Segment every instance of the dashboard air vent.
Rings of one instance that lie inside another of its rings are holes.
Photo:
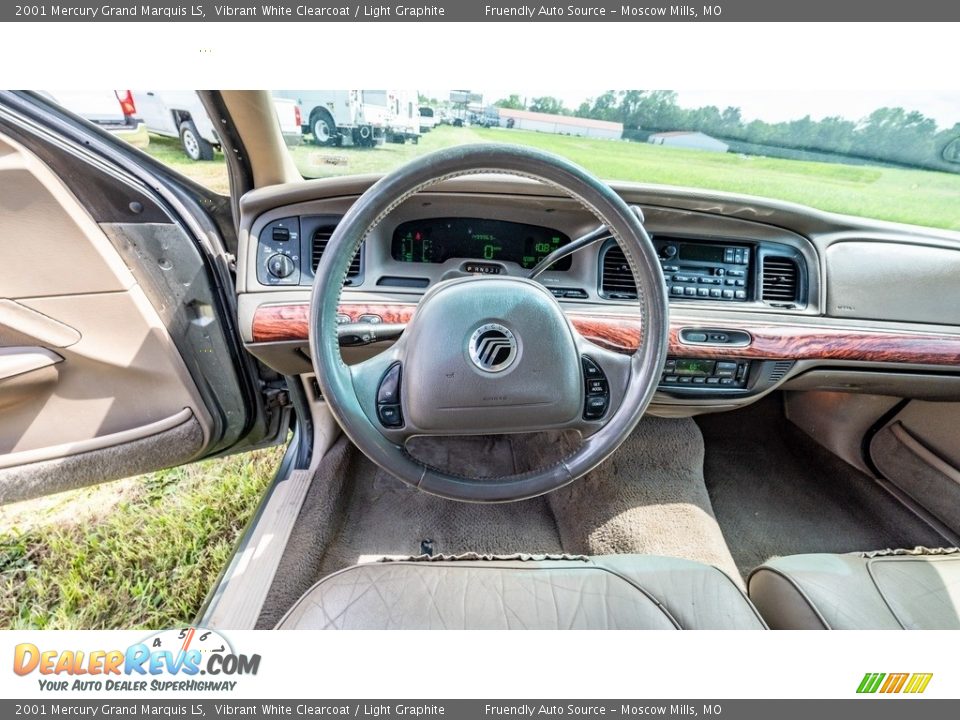
[[[602,295],[611,299],[637,299],[637,290],[633,275],[622,251],[618,246],[612,244],[603,255],[601,286]]]
[[[323,253],[337,225],[325,225],[317,228],[314,233],[312,240],[311,262],[314,273],[318,266]],[[361,254],[363,246],[362,245],[354,257],[347,275],[348,279],[358,276],[361,270]]]
[[[793,366],[793,361],[778,361],[774,365],[769,377],[770,382],[778,382],[783,379]]]
[[[799,299],[799,274],[796,262],[788,257],[767,256],[763,258],[762,275],[762,300],[775,303],[796,303]]]

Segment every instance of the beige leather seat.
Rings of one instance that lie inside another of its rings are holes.
[[[766,626],[741,590],[719,569],[683,560],[648,556],[566,557],[514,557],[493,559],[422,559],[373,563],[354,566],[328,576],[313,586],[277,624],[280,629],[761,629]]]
[[[913,551],[892,551],[847,555],[813,554],[777,558],[754,570],[748,580],[749,596],[772,629],[960,629],[960,553],[955,550],[921,550]]]

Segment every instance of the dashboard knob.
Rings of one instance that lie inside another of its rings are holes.
[[[677,247],[674,245],[666,245],[661,248],[661,254],[663,258],[668,259],[672,258],[676,256],[678,251]]]
[[[281,253],[277,253],[268,258],[267,263],[267,270],[273,276],[280,279],[285,278],[291,275],[295,269],[294,261],[288,256]]]

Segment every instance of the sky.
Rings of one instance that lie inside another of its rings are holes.
[[[941,128],[951,127],[960,121],[960,91],[888,91],[868,90],[830,91],[693,90],[677,90],[679,106],[691,108],[707,105],[715,105],[722,109],[731,105],[740,107],[745,120],[761,120],[776,122],[801,118],[809,114],[815,121],[835,114],[851,120],[859,120],[879,107],[900,106],[910,110],[917,110],[935,119]],[[483,94],[485,103],[491,103],[515,93],[528,99],[540,95],[552,95],[563,100],[565,106],[573,109],[586,99],[602,94],[606,89],[591,91],[541,89],[532,93],[516,89],[487,88],[471,90]],[[445,99],[449,93],[444,90],[422,91],[430,97]]]

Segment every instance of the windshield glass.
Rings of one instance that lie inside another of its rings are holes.
[[[477,142],[510,142],[537,147],[566,157],[605,179],[657,183],[733,192],[791,201],[828,211],[950,229],[960,229],[960,93],[806,92],[759,92],[610,90],[559,97],[503,91],[437,90],[294,90],[274,93],[298,103],[303,132],[289,148],[296,165],[305,178],[387,172],[418,155],[448,146]]]

